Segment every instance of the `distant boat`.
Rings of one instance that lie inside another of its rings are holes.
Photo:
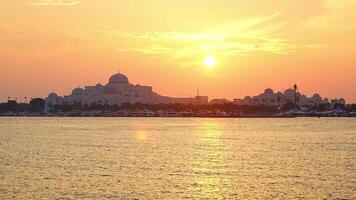
[[[354,112],[350,112],[349,115],[353,117],[356,117],[356,111],[352,111]]]

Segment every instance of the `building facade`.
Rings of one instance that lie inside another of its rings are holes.
[[[307,96],[298,92],[293,89],[288,89],[282,93],[283,92],[279,92],[275,93],[272,89],[268,88],[263,93],[253,97],[247,96],[243,99],[234,99],[233,103],[240,105],[259,105],[274,106],[281,107],[289,102],[297,104],[299,106],[312,106],[329,103],[331,102],[326,98],[322,98],[319,94],[315,94],[311,97],[307,97]],[[345,104],[345,100],[343,99],[339,99],[338,102],[343,102],[341,103]]]
[[[64,96],[60,96],[55,93],[50,93],[46,99],[46,103],[54,105],[57,104],[71,104],[80,103],[86,105],[98,104],[105,105],[105,104],[112,105],[116,105],[120,106],[124,103],[128,103],[133,104],[138,102],[148,104],[174,104],[176,103],[189,105],[190,104],[208,104],[208,96],[198,96],[191,98],[179,98],[164,96],[162,96],[154,92],[151,86],[146,86],[138,85],[131,84],[128,79],[124,74],[118,73],[113,75],[109,78],[108,83],[105,85],[98,84],[94,86],[86,86],[83,88],[78,87],[78,88],[73,89],[72,93]]]

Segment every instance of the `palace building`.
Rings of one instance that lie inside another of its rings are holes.
[[[284,105],[289,102],[294,103],[295,103],[300,106],[311,106],[329,103],[333,104],[334,103],[345,104],[345,100],[342,98],[329,101],[330,100],[326,98],[322,98],[319,94],[315,94],[311,97],[307,97],[307,96],[298,92],[293,89],[288,89],[283,92],[284,93],[280,92],[275,93],[272,89],[268,88],[263,93],[253,97],[247,96],[243,99],[236,99],[232,102],[239,105],[256,105],[275,106],[280,107]]]
[[[110,77],[106,85],[98,84],[94,86],[86,86],[83,88],[78,87],[78,88],[73,89],[72,93],[64,96],[60,96],[55,93],[50,93],[46,99],[46,102],[53,105],[58,104],[70,104],[81,103],[85,105],[100,104],[102,105],[107,104],[112,105],[116,105],[120,106],[124,103],[128,103],[132,104],[140,102],[140,103],[155,104],[175,104],[175,103],[188,105],[191,104],[202,104],[200,105],[208,104],[208,96],[198,96],[191,98],[187,97],[181,98],[170,97],[166,96],[162,96],[153,91],[152,87],[150,86],[135,85],[129,82],[129,79],[125,75],[118,72]]]

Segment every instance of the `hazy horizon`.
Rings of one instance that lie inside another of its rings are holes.
[[[309,96],[317,93],[330,99],[344,97],[348,103],[356,102],[356,82],[354,76],[356,72],[356,46],[355,42],[356,28],[356,1],[348,0],[335,1],[331,0],[299,1],[285,0],[259,1],[227,0],[217,1],[189,0],[175,1],[153,0],[106,1],[84,0],[5,0],[0,2],[0,101],[4,101],[9,97],[18,97],[22,101],[24,96],[31,97],[44,97],[52,91],[62,95],[69,94],[74,87],[107,83],[108,78],[118,70],[129,77],[131,83],[152,86],[154,91],[162,95],[178,97],[188,97],[196,94],[196,88],[200,89],[201,94],[214,98],[242,98],[247,95],[257,95],[267,88],[271,88],[276,91],[282,91],[297,84],[302,92]],[[209,67],[203,62],[210,56],[216,58],[216,65]]]

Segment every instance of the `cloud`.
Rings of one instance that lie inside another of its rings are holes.
[[[287,39],[273,36],[273,33],[279,28],[279,24],[268,23],[281,13],[276,13],[266,17],[259,17],[240,20],[213,27],[201,33],[173,31],[174,32],[128,32],[119,30],[117,31],[104,31],[104,33],[112,35],[114,37],[124,38],[127,40],[141,41],[136,45],[129,45],[129,47],[122,48],[118,47],[117,51],[125,51],[148,55],[160,55],[169,56],[173,58],[180,59],[191,56],[196,56],[210,54],[228,56],[244,55],[255,52],[266,52],[274,54],[285,55],[306,47],[305,45],[297,45]]]
[[[28,3],[33,6],[74,6],[79,4],[80,2],[80,0],[31,0],[33,1],[29,1]]]

